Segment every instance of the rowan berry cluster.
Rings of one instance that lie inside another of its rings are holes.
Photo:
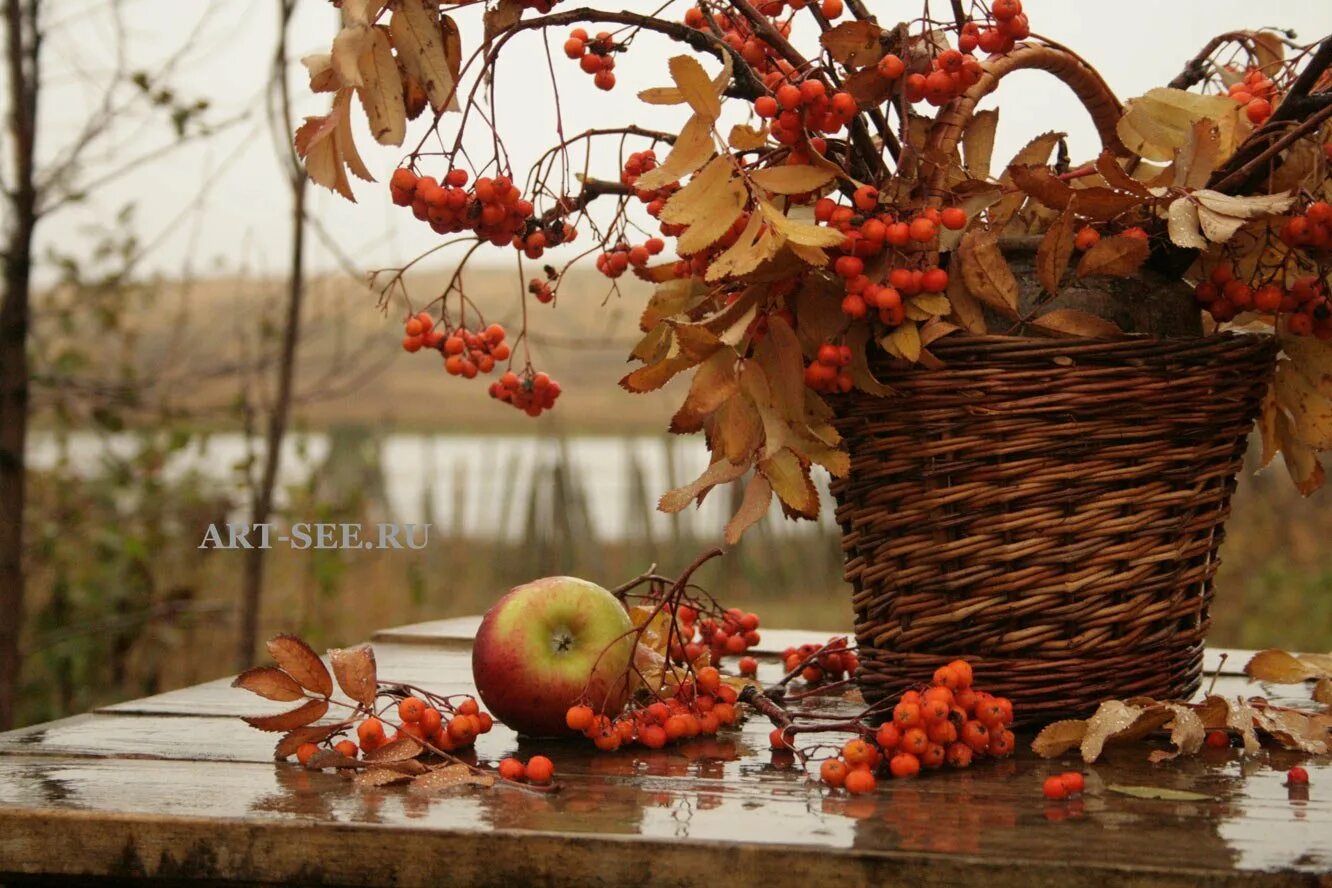
[[[811,643],[787,649],[782,654],[784,667],[789,674],[800,668],[802,679],[808,683],[829,682],[839,681],[854,674],[859,665],[858,655],[848,648],[846,637],[838,637],[821,646]]]
[[[1087,225],[1078,230],[1075,236],[1074,245],[1077,250],[1082,251],[1090,250],[1100,242],[1103,234],[1094,227]],[[1132,226],[1113,233],[1119,236],[1135,238],[1145,241],[1149,240],[1149,235],[1146,230],[1139,226]]]
[[[653,236],[640,245],[632,246],[625,242],[618,243],[609,250],[599,255],[596,261],[596,269],[608,278],[618,278],[631,266],[638,268],[646,267],[652,257],[660,254],[665,249],[665,242],[661,239]]]
[[[465,169],[449,169],[442,183],[431,176],[418,176],[410,169],[398,168],[389,180],[393,202],[397,205],[411,208],[416,218],[428,222],[436,233],[449,234],[470,230],[497,246],[512,244],[523,249],[530,234],[533,205],[521,197],[519,189],[505,176],[479,178],[472,189],[465,188],[470,177]]]
[[[936,670],[932,684],[922,691],[906,691],[894,709],[890,720],[881,725],[872,737],[858,737],[846,742],[839,755],[822,763],[820,777],[826,784],[857,794],[873,791],[877,785],[876,774],[884,769],[894,778],[914,777],[923,769],[939,769],[946,764],[955,768],[968,768],[977,756],[1005,757],[1014,751],[1014,735],[1007,727],[1012,721],[1012,705],[1007,699],[973,689],[971,664],[957,660]],[[769,737],[774,748],[790,748],[791,742],[779,728]]]
[[[1085,785],[1083,773],[1073,771],[1051,776],[1044,781],[1042,788],[1042,792],[1045,798],[1056,801],[1079,795],[1084,791]]]
[[[357,741],[346,738],[329,738],[321,744],[304,743],[296,751],[297,761],[306,766],[323,745],[335,750],[348,758],[355,759],[362,753],[370,753],[406,736],[445,752],[453,752],[472,746],[477,736],[490,732],[494,723],[492,717],[480,709],[475,698],[467,696],[456,707],[445,700],[443,710],[430,705],[418,697],[408,696],[397,704],[396,711],[401,723],[396,729],[379,715],[365,718],[356,725]]]
[[[802,141],[806,130],[830,134],[839,132],[858,114],[859,108],[851,94],[840,90],[830,93],[822,81],[812,78],[807,78],[799,83],[785,82],[775,87],[774,94],[759,97],[755,102],[755,112],[759,117],[772,120],[771,133],[774,140],[784,145],[794,145]],[[815,144],[815,150],[822,150],[827,145]]]
[[[671,660],[676,663],[694,663],[707,651],[713,662],[720,662],[723,657],[742,655],[760,642],[759,626],[760,622],[757,614],[732,608],[713,616],[700,615],[699,609],[682,603],[673,608],[675,623],[675,637],[668,651]]]
[[[634,706],[615,718],[597,714],[590,705],[580,704],[570,707],[566,714],[566,726],[591,740],[601,751],[613,751],[624,745],[636,744],[652,749],[660,749],[668,744],[702,735],[712,735],[737,721],[737,691],[722,681],[721,674],[715,667],[706,666],[694,671],[693,679],[680,682],[671,694],[646,705]]]
[[[612,54],[617,48],[612,36],[609,32],[598,33],[594,39],[582,28],[575,28],[570,34],[564,45],[564,51],[567,57],[578,62],[581,69],[586,73],[593,76],[595,85],[600,89],[608,91],[615,87],[616,79],[614,74],[615,60]]]
[[[1290,247],[1312,247],[1318,249],[1332,249],[1332,205],[1325,201],[1317,201],[1310,204],[1303,213],[1293,214],[1281,228],[1280,239]]]
[[[1246,281],[1236,276],[1234,264],[1227,260],[1216,264],[1205,279],[1196,284],[1194,290],[1195,300],[1219,322],[1227,321],[1246,311],[1284,315],[1287,331],[1295,335],[1314,335],[1321,339],[1332,339],[1332,304],[1329,300],[1326,282],[1316,275],[1306,275],[1296,278],[1287,288],[1281,275],[1264,281]]]
[[[854,382],[848,370],[851,360],[851,350],[848,346],[825,343],[819,347],[815,360],[806,365],[804,376],[805,384],[814,391],[826,393],[845,393],[851,391],[854,386]]]
[[[476,332],[460,327],[452,331],[443,341],[442,350],[445,357],[445,369],[449,374],[470,379],[478,375],[492,372],[497,362],[507,360],[511,353],[510,346],[505,342],[506,332],[500,324],[492,324],[482,331]]]
[[[410,353],[417,352],[422,348],[439,349],[446,336],[444,331],[435,329],[435,321],[428,312],[421,312],[408,319],[405,323],[403,345],[404,350]]]
[[[680,187],[678,182],[669,183],[656,189],[641,189],[637,187],[638,180],[644,174],[656,168],[659,164],[655,151],[650,148],[643,151],[633,153],[628,157],[620,175],[621,183],[635,189],[635,195],[641,203],[645,203],[648,214],[654,218],[658,217],[668,198]]]
[[[544,756],[537,755],[532,757],[525,763],[514,757],[510,757],[503,760],[497,765],[497,771],[503,779],[515,782],[527,782],[538,785],[550,784],[554,774],[554,766],[550,759]]]
[[[911,253],[912,247],[923,247],[936,240],[940,227],[958,231],[967,224],[966,212],[957,206],[943,209],[928,208],[901,218],[887,212],[879,212],[879,192],[871,186],[863,186],[854,193],[851,206],[838,204],[830,198],[819,198],[814,207],[816,220],[840,231],[846,237],[840,255],[834,260],[833,270],[846,284],[841,310],[850,317],[860,319],[875,309],[881,322],[889,326],[897,326],[906,320],[904,299],[924,293],[940,293],[947,289],[949,278],[947,272],[935,266],[908,268],[907,263],[918,262]],[[866,262],[890,250],[897,252],[885,277],[875,280],[866,275]]]
[[[1256,125],[1261,125],[1271,116],[1276,95],[1276,86],[1260,69],[1250,68],[1245,74],[1242,80],[1227,87],[1229,96],[1244,107],[1248,120]]]
[[[970,52],[959,49],[947,49],[931,59],[929,73],[916,72],[908,75],[903,86],[905,96],[909,102],[915,103],[923,100],[936,107],[944,105],[980,81],[983,72],[980,63]],[[887,55],[879,63],[880,74],[891,79],[900,77],[905,65],[897,56]],[[966,25],[958,43],[962,46],[968,45],[968,33],[975,39],[984,32],[979,32],[975,22]]]
[[[506,372],[488,388],[491,397],[509,404],[534,418],[553,407],[561,392],[561,386],[544,372],[533,372],[529,369],[521,376],[511,371]]]

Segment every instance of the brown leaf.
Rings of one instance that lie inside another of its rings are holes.
[[[763,428],[760,415],[753,402],[747,395],[742,394],[724,403],[710,420],[709,431],[715,450],[734,463],[747,462],[762,441]]]
[[[1122,335],[1122,330],[1113,322],[1092,314],[1075,309],[1054,309],[1039,316],[1031,322],[1032,326],[1056,335],[1077,338],[1113,338]]]
[[[1318,679],[1312,693],[1312,698],[1315,702],[1332,707],[1332,678],[1325,678]]]
[[[1050,724],[1041,730],[1031,744],[1032,751],[1044,758],[1056,757],[1081,744],[1086,734],[1087,722],[1083,720],[1062,720]]]
[[[1169,708],[1160,705],[1138,706],[1115,700],[1102,702],[1087,724],[1085,736],[1081,745],[1081,753],[1085,762],[1092,763],[1098,759],[1106,743],[1112,740],[1132,740],[1144,737],[1161,727],[1170,720],[1173,714]]]
[[[812,519],[817,517],[819,505],[818,495],[810,477],[808,464],[803,461],[789,448],[783,448],[770,458],[759,463],[758,470],[767,477],[774,491],[790,512],[798,516]]]
[[[834,60],[849,68],[857,68],[876,63],[881,56],[880,39],[884,33],[882,28],[873,22],[865,20],[855,20],[842,23],[824,32],[820,38],[820,43],[827,49]]]
[[[292,676],[303,688],[324,697],[332,696],[333,688],[332,677],[317,653],[300,638],[287,634],[280,634],[269,640],[267,644],[268,651],[278,666]]]
[[[755,358],[764,372],[769,385],[773,405],[787,422],[796,422],[802,419],[804,414],[804,390],[802,352],[799,341],[789,324],[777,314],[769,318],[768,335],[755,348]]]
[[[680,372],[694,365],[694,361],[684,355],[678,355],[638,369],[628,374],[619,381],[622,388],[633,393],[643,393],[659,389]]]
[[[496,778],[489,774],[478,774],[464,764],[455,763],[434,768],[413,779],[410,788],[413,792],[435,793],[461,786],[475,785],[488,787],[496,784]]]
[[[373,707],[377,694],[377,672],[374,651],[367,643],[354,648],[346,649],[331,649],[328,653],[338,685],[353,700],[366,706]]]
[[[715,152],[711,122],[705,116],[694,114],[681,130],[667,157],[660,165],[639,177],[635,187],[643,189],[655,189],[677,181],[693,173],[710,160]]]
[[[422,753],[424,748],[420,743],[410,736],[404,734],[398,736],[395,740],[364,755],[364,760],[369,763],[382,764],[400,762],[415,758]]]
[[[268,716],[247,716],[242,718],[246,723],[259,730],[271,732],[288,732],[309,724],[321,718],[326,714],[329,705],[326,700],[310,700],[301,706],[287,712]]]
[[[400,0],[390,20],[390,30],[397,53],[407,72],[421,83],[430,99],[431,106],[436,111],[458,111],[460,107],[457,96],[456,68],[450,54],[445,32],[456,33],[456,27],[448,16],[441,17],[435,0]]]
[[[1284,748],[1319,755],[1327,753],[1329,749],[1329,727],[1323,714],[1311,714],[1288,708],[1264,706],[1255,708],[1255,724],[1257,729],[1277,740]]]
[[[1195,754],[1202,746],[1207,731],[1202,720],[1196,712],[1187,705],[1174,703],[1163,704],[1175,715],[1169,725],[1171,729],[1170,742],[1175,746],[1174,750],[1154,750],[1148,757],[1150,762],[1155,763],[1176,758],[1181,754],[1188,755]]]
[[[995,233],[983,230],[973,230],[963,237],[957,252],[963,279],[969,292],[982,302],[1013,318],[1017,317],[1019,290],[1018,282],[1001,251]]]
[[[1163,787],[1115,784],[1109,784],[1105,789],[1116,793],[1142,799],[1173,801],[1203,801],[1212,800],[1216,797],[1200,793]]]
[[[767,513],[771,502],[772,488],[766,477],[756,472],[747,484],[741,504],[726,526],[724,535],[727,545],[736,546],[744,532],[764,517]]]
[[[405,774],[399,771],[385,768],[370,768],[356,775],[354,782],[360,787],[379,787],[406,782],[413,779],[412,775]]]
[[[519,0],[501,0],[495,7],[486,11],[483,17],[485,44],[489,45],[495,37],[515,24],[522,18],[523,8]]]
[[[1060,179],[1046,167],[1042,166],[1009,166],[1008,174],[1020,189],[1039,202],[1053,209],[1061,210],[1066,209],[1075,192],[1067,183]]]
[[[1245,674],[1255,680],[1280,684],[1294,684],[1317,678],[1329,676],[1320,673],[1318,669],[1306,662],[1302,658],[1285,651],[1274,649],[1268,649],[1256,653],[1245,666]]]
[[[342,88],[336,93],[330,114],[320,117],[307,117],[294,134],[294,146],[298,154],[305,162],[307,173],[312,181],[334,191],[350,201],[356,202],[347,174],[349,163],[361,164],[351,137],[348,113],[352,88]]]
[[[1121,191],[1126,191],[1140,198],[1151,199],[1153,195],[1148,187],[1131,176],[1124,170],[1115,154],[1107,149],[1098,158],[1096,162],[1096,168],[1101,175],[1112,188]]]
[[[257,667],[245,671],[236,677],[231,686],[235,688],[242,688],[267,699],[287,702],[304,698],[304,693],[300,685],[287,673],[274,667]]]
[[[274,755],[275,760],[284,760],[295,754],[299,747],[306,743],[319,743],[341,730],[340,725],[329,725],[325,726],[309,726],[296,728],[283,736],[275,746]]]
[[[362,83],[356,89],[369,123],[372,135],[379,143],[387,145],[401,145],[405,135],[407,117],[402,82],[397,61],[393,55],[387,31],[380,26],[371,30],[372,37],[369,45],[358,60]]]
[[[787,195],[797,195],[815,191],[832,181],[835,176],[834,171],[824,167],[805,164],[783,164],[751,172],[750,178],[754,183],[770,192]]]
[[[739,385],[736,369],[737,356],[731,349],[722,348],[697,367],[686,400],[671,420],[670,431],[676,434],[692,433],[701,429],[706,418],[715,412],[724,403],[738,393]]]
[[[844,80],[843,89],[853,97],[860,108],[866,109],[882,105],[894,95],[896,82],[880,75],[875,65],[852,72]]]
[[[974,113],[962,135],[962,146],[966,169],[971,176],[977,179],[985,179],[989,176],[999,112],[996,108]]]
[[[669,513],[679,512],[716,485],[733,481],[742,476],[749,467],[749,462],[734,463],[724,458],[714,462],[695,481],[669,491],[659,499],[658,510]]]
[[[1010,162],[999,182],[1006,185],[1013,181],[1008,170],[1015,166],[1043,165],[1047,163],[1051,152],[1065,134],[1056,132],[1047,132],[1033,139],[1018,152]],[[1026,195],[1020,191],[1001,199],[990,212],[990,225],[993,231],[997,232],[1002,230],[1022,206]]]
[[[922,346],[919,326],[914,322],[908,321],[893,329],[885,336],[880,339],[880,346],[890,353],[913,363],[921,358]]]
[[[353,758],[347,756],[335,749],[324,748],[319,750],[306,762],[305,767],[311,770],[322,770],[332,768],[340,769],[360,767],[360,762]]]
[[[1084,254],[1075,271],[1078,277],[1101,275],[1117,277],[1126,277],[1136,274],[1148,257],[1150,250],[1149,245],[1145,239],[1120,235],[1103,238]]]
[[[1057,295],[1073,252],[1075,239],[1073,214],[1067,212],[1062,214],[1050,225],[1036,253],[1036,267],[1039,280],[1048,294]]]

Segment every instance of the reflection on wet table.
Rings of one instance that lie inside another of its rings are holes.
[[[739,731],[666,749],[598,753],[587,743],[525,743],[501,727],[479,739],[475,755],[485,761],[539,752],[553,758],[562,790],[546,796],[509,788],[466,788],[431,796],[402,787],[363,790],[341,776],[270,761],[275,736],[250,729],[234,716],[262,712],[263,702],[218,681],[0,735],[0,886],[17,874],[47,874],[55,885],[74,875],[346,884],[448,884],[837,884],[1005,885],[1212,884],[1328,885],[1332,875],[1332,768],[1328,761],[1272,749],[1243,761],[1235,750],[1211,750],[1193,758],[1151,766],[1146,745],[1117,748],[1087,771],[1084,798],[1049,804],[1040,795],[1043,777],[1081,766],[1074,753],[1046,762],[1021,749],[1016,758],[906,781],[887,781],[871,796],[851,797],[821,789],[790,756],[768,750],[766,723],[753,718]],[[445,621],[381,633],[375,640],[380,676],[453,691],[469,690],[468,621]],[[1216,681],[1217,694],[1278,697],[1300,689],[1264,688],[1234,674],[1247,658],[1234,653]],[[1208,797],[1186,802],[1134,798],[1107,791],[1114,784],[1181,789]],[[1285,770],[1296,763],[1309,768],[1311,785],[1301,789],[1284,786]],[[781,666],[770,656],[759,677],[777,678]],[[772,648],[808,638],[772,633]],[[819,703],[855,711],[856,699]]]

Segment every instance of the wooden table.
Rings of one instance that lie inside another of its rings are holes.
[[[754,717],[740,732],[655,752],[596,753],[588,744],[523,743],[502,727],[481,738],[476,752],[483,761],[540,752],[554,759],[562,790],[547,797],[519,790],[468,788],[430,797],[402,787],[362,790],[341,776],[271,762],[274,735],[254,731],[234,716],[262,711],[264,702],[219,680],[0,735],[0,885],[69,882],[89,877],[351,885],[618,885],[911,886],[1332,885],[1332,764],[1272,750],[1246,761],[1226,749],[1168,765],[1148,765],[1146,747],[1121,748],[1087,770],[1087,793],[1080,803],[1046,803],[1039,792],[1044,776],[1080,766],[1075,753],[1054,761],[1037,760],[1024,747],[1014,759],[882,785],[877,794],[854,798],[822,789],[789,760],[768,751],[764,721]],[[471,690],[468,648],[476,618],[407,626],[374,637],[380,676],[451,691]],[[1137,799],[1105,790],[1111,784],[1151,785],[1205,793],[1211,800],[1183,802]],[[1221,694],[1280,694],[1234,674],[1247,658],[1231,655],[1216,688]],[[767,632],[761,678],[776,678],[781,669],[771,651],[812,638],[796,633]],[[1296,762],[1307,765],[1312,779],[1308,791],[1287,791],[1283,772]]]

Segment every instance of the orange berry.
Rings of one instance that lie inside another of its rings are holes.
[[[643,745],[651,749],[659,749],[665,746],[668,741],[668,737],[664,728],[659,725],[648,725],[639,730],[638,735],[638,740]]]
[[[989,751],[991,735],[988,727],[983,723],[976,720],[970,720],[964,725],[961,732],[961,741],[965,743],[977,753],[982,754]]]
[[[905,71],[905,65],[903,61],[899,56],[890,53],[882,57],[879,61],[877,66],[879,74],[886,79],[891,80],[895,80],[900,77]]]
[[[1213,748],[1224,749],[1229,748],[1231,744],[1229,736],[1225,730],[1212,730],[1206,735],[1205,742],[1208,747]]]
[[[513,781],[522,781],[526,776],[526,768],[521,761],[513,757],[509,757],[500,762],[498,768],[498,772],[502,779]]]
[[[839,759],[826,759],[820,767],[820,777],[824,783],[834,788],[842,787],[849,772],[847,765]]]
[[[594,711],[587,705],[577,705],[569,708],[566,714],[566,725],[572,730],[582,732],[592,725],[594,718]]]
[[[1056,775],[1046,778],[1043,784],[1042,791],[1045,798],[1052,800],[1060,800],[1066,798],[1069,792],[1060,776]]]
[[[959,688],[967,688],[971,687],[973,679],[973,671],[971,665],[965,660],[958,659],[949,663],[948,667],[956,673],[959,683]],[[957,687],[952,690],[956,691]]]
[[[418,721],[422,730],[427,736],[435,734],[440,728],[442,724],[442,716],[438,709],[431,707],[427,707],[422,713]]]
[[[890,771],[895,778],[907,778],[915,776],[919,773],[921,766],[919,758],[913,754],[904,752],[893,756],[889,764]]]
[[[945,747],[936,743],[930,743],[927,747],[924,753],[920,756],[921,764],[925,767],[931,769],[936,769],[942,767],[946,759],[946,754]]]
[[[871,757],[871,747],[862,739],[857,738],[849,741],[843,746],[842,755],[848,765],[854,767],[868,762]]]
[[[1015,739],[1013,733],[1007,729],[997,733],[992,733],[989,750],[991,754],[996,757],[1004,757],[1009,755],[1014,751],[1015,745]]]
[[[741,675],[750,676],[756,675],[758,667],[758,661],[753,657],[747,656],[740,659],[738,666],[739,671]]]
[[[901,732],[897,726],[891,721],[880,726],[876,734],[876,743],[886,752],[896,749],[901,739]]]
[[[955,768],[965,768],[970,766],[974,756],[974,751],[969,745],[959,742],[954,742],[947,747],[946,754],[946,759],[949,765]]]
[[[545,784],[550,782],[554,773],[554,766],[550,759],[544,756],[537,755],[530,758],[526,765],[527,779],[533,783],[538,784]]]
[[[903,729],[915,727],[922,724],[921,708],[919,703],[902,701],[898,703],[893,712],[893,721],[898,727]]]
[[[697,670],[695,675],[696,683],[698,687],[708,692],[714,691],[721,685],[721,677],[719,672],[715,667],[707,666]]]
[[[844,6],[843,0],[822,0],[821,7],[821,11],[825,18],[830,19],[836,19],[842,15]]]
[[[334,748],[343,755],[349,758],[356,758],[358,754],[358,747],[354,742],[348,739],[344,739],[335,744]]]
[[[909,226],[910,239],[922,243],[930,241],[934,239],[937,233],[937,228],[934,222],[926,218],[919,216],[912,220]]]
[[[790,750],[794,748],[790,740],[783,735],[782,729],[778,728],[774,728],[769,734],[770,747],[775,750]]]
[[[1085,783],[1083,774],[1079,772],[1067,772],[1060,775],[1059,778],[1069,795],[1082,793],[1085,787]]]
[[[845,776],[844,787],[848,793],[855,795],[873,792],[876,788],[877,782],[872,773],[867,769],[856,769],[851,771]]]
[[[319,748],[316,744],[308,742],[300,745],[297,749],[296,754],[298,762],[303,766],[307,765],[311,758],[318,752]]]
[[[956,207],[950,207],[943,210],[941,214],[941,219],[943,226],[951,230],[960,230],[966,225],[967,219],[966,212],[960,208]]]
[[[370,717],[361,722],[357,727],[357,734],[362,748],[369,749],[371,745],[381,744],[385,737],[384,725],[378,718]]]
[[[1101,238],[1099,232],[1090,227],[1084,227],[1076,233],[1074,244],[1077,249],[1083,251],[1089,250],[1098,243]]]
[[[933,680],[936,685],[948,688],[950,691],[956,689],[960,686],[961,682],[954,670],[949,666],[941,666],[933,673]]]
[[[400,702],[398,709],[399,716],[404,722],[411,723],[418,722],[422,715],[426,707],[423,701],[414,697],[409,697]]]
[[[928,736],[923,728],[913,727],[903,732],[898,748],[904,752],[908,752],[918,756],[923,754],[930,745]]]

